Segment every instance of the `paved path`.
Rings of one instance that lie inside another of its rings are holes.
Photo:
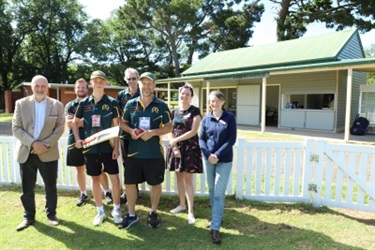
[[[334,133],[332,132],[319,131],[299,130],[283,128],[279,128],[272,126],[267,126],[266,129],[266,133],[285,134],[289,135],[306,137],[319,138],[329,139],[336,140],[341,140],[343,141],[345,136],[343,132]],[[349,140],[350,142],[361,143],[374,143],[375,146],[375,134],[367,134],[363,136],[360,136],[350,135]],[[261,128],[260,127],[250,126],[240,126],[239,124],[238,129],[239,129],[251,131],[260,132]]]
[[[3,136],[10,136],[12,135],[11,126],[11,122],[0,122],[0,135]]]

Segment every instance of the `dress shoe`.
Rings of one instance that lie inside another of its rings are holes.
[[[216,244],[221,244],[221,240],[220,236],[219,231],[215,230],[211,230],[210,233],[211,238],[213,243]]]
[[[33,219],[25,219],[17,226],[16,230],[19,231],[23,231],[21,230],[25,229],[34,223],[35,220]]]
[[[48,222],[51,226],[55,226],[59,225],[59,220],[54,214],[53,216],[49,216],[48,218]]]

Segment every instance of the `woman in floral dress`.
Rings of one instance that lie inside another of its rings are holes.
[[[173,125],[173,130],[169,143],[169,147],[166,164],[168,170],[176,172],[177,180],[177,185],[179,194],[180,204],[169,212],[176,214],[185,211],[188,207],[188,224],[195,224],[194,210],[193,212],[194,195],[193,174],[203,172],[201,151],[199,146],[198,133],[198,129],[202,118],[201,113],[199,108],[191,105],[191,101],[194,94],[191,86],[186,84],[179,89],[179,106],[172,111]],[[188,205],[186,208],[185,194],[186,196]]]

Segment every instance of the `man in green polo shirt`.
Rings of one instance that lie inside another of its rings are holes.
[[[140,77],[139,85],[141,96],[128,101],[124,108],[123,116],[120,123],[122,129],[130,135],[126,162],[125,181],[128,203],[128,213],[119,227],[119,228],[128,229],[133,224],[137,222],[138,218],[135,213],[135,205],[137,198],[137,194],[136,185],[146,181],[151,187],[151,211],[148,218],[148,222],[149,226],[155,228],[160,226],[160,217],[156,214],[161,194],[161,185],[164,180],[165,164],[164,154],[160,136],[172,132],[172,125],[170,111],[167,105],[161,100],[153,96],[156,82],[153,73],[145,72]]]
[[[104,93],[105,86],[107,82],[105,74],[101,71],[95,71],[91,74],[90,83],[93,88],[93,93],[79,103],[72,126],[77,148],[82,148],[82,141],[86,138],[94,134],[110,127],[119,125],[119,111],[118,102],[113,98]],[[87,173],[92,179],[93,193],[98,212],[92,223],[97,226],[101,224],[106,217],[103,206],[101,197],[100,176],[103,171],[109,174],[112,185],[112,195],[114,206],[112,213],[113,218],[115,223],[118,224],[122,222],[122,218],[120,208],[120,204],[121,186],[119,178],[119,169],[117,159],[120,154],[119,147],[119,141],[116,137],[113,141],[106,141],[90,147],[83,150],[86,165]],[[78,126],[80,119],[83,119],[84,138],[80,137]]]
[[[117,99],[122,116],[123,110],[127,102],[132,99],[140,96],[140,91],[138,87],[139,74],[137,70],[133,68],[127,68],[124,73],[124,79],[128,86],[128,87],[118,93]],[[128,148],[129,143],[128,136],[121,128],[120,130],[120,146],[123,163],[124,170],[125,172],[125,165]],[[127,201],[125,189],[121,196],[120,203],[124,205]],[[138,184],[137,186],[137,193],[138,191]]]
[[[77,206],[81,206],[87,203],[88,199],[88,195],[86,189],[86,177],[85,170],[86,170],[84,157],[82,153],[82,149],[75,148],[75,144],[74,135],[71,126],[74,119],[74,116],[80,101],[87,97],[88,93],[88,84],[84,78],[80,78],[75,82],[75,86],[74,90],[77,98],[67,103],[65,107],[66,117],[66,124],[69,129],[68,142],[68,147],[66,153],[66,165],[76,167],[76,177],[77,181],[81,194],[79,198],[76,203]],[[107,175],[103,172],[101,175],[101,183],[104,193],[107,204],[112,203],[112,196],[109,187],[109,181]],[[79,125],[79,130],[80,138],[84,138],[83,119],[81,119]]]

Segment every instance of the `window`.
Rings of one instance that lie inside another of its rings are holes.
[[[283,95],[282,101],[283,107],[283,109],[334,109],[334,94],[293,94],[291,95]]]

